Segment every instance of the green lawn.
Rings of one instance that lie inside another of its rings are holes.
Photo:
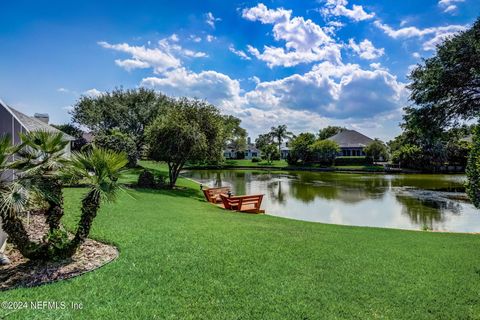
[[[250,160],[245,159],[241,159],[239,160],[225,160],[225,165],[228,166],[233,166],[254,167],[260,167],[264,166],[277,167],[287,167],[288,163],[284,160],[274,160],[270,163],[264,160],[260,162],[253,162]]]
[[[421,232],[329,225],[289,220],[263,215],[251,215],[226,212],[203,201],[196,184],[186,180],[180,180],[186,190],[166,191],[139,190],[120,196],[117,203],[104,206],[95,222],[92,237],[117,244],[121,256],[112,263],[98,270],[77,278],[35,288],[14,290],[0,293],[1,301],[61,301],[83,303],[83,310],[19,310],[15,312],[0,309],[0,318],[8,314],[7,319],[267,319],[377,319],[480,319],[480,237],[476,235]],[[66,223],[71,229],[79,213],[78,205],[83,189],[66,189]]]

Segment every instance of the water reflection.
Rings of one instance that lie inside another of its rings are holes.
[[[261,193],[265,194],[263,206],[269,214],[310,221],[355,225],[415,229],[428,228],[434,230],[478,232],[480,228],[480,213],[470,204],[445,197],[446,192],[463,190],[464,176],[460,175],[387,175],[373,174],[369,175],[353,174],[306,172],[297,172],[281,173],[261,171],[210,170],[200,170],[183,173],[187,176],[209,186],[230,186],[235,194],[252,194]]]

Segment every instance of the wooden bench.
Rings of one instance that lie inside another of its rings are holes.
[[[230,188],[226,187],[221,187],[217,188],[210,188],[202,189],[203,192],[207,201],[213,203],[221,203],[222,201],[220,195],[221,193],[227,194],[230,192]]]
[[[260,209],[264,194],[256,195],[252,195],[232,196],[230,197],[226,194],[222,193],[220,195],[224,208],[228,210],[233,210],[242,212],[253,213],[264,213],[264,210]]]

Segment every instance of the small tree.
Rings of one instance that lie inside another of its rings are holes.
[[[324,140],[329,138],[347,129],[345,127],[333,126],[328,126],[324,128],[319,130],[318,137],[319,140]]]
[[[128,167],[134,167],[137,165],[137,161],[139,157],[139,153],[136,147],[134,140],[127,134],[123,133],[116,129],[106,132],[103,131],[98,133],[95,137],[94,142],[96,146],[102,148],[114,151],[120,153],[126,153],[128,160]]]
[[[152,160],[159,161],[164,161],[168,164],[169,170],[169,187],[174,187],[180,172],[187,161],[193,162],[210,161],[216,161],[220,160],[224,143],[223,136],[223,126],[222,117],[217,108],[202,101],[183,98],[172,102],[165,114],[157,118],[147,130],[147,140],[149,144],[149,155]]]
[[[314,155],[312,151],[311,146],[315,143],[316,139],[314,134],[310,133],[301,133],[292,140],[290,144],[290,158],[293,163],[299,160],[304,163],[311,161]]]
[[[333,163],[336,156],[340,150],[340,148],[338,144],[334,141],[330,140],[317,140],[316,142],[312,144],[311,149],[312,152],[316,154],[321,162],[324,163],[332,164]]]
[[[279,152],[276,145],[274,144],[265,144],[267,145],[263,145],[261,149],[263,156],[267,161],[268,164],[271,164],[273,159],[275,159],[277,154],[279,153]]]
[[[474,129],[474,134],[472,140],[473,144],[468,159],[467,167],[466,172],[468,179],[466,186],[466,190],[468,195],[475,207],[480,208],[480,128],[478,127]]]
[[[419,166],[418,162],[422,155],[422,149],[415,145],[407,144],[402,146],[392,154],[392,162],[399,164],[400,167],[414,168]]]
[[[371,158],[374,162],[378,161],[383,158],[383,161],[387,161],[389,156],[387,147],[386,146],[383,142],[378,139],[374,139],[371,143],[364,148],[364,151],[367,157]]]
[[[287,126],[285,125],[280,125],[276,127],[272,127],[271,130],[270,134],[272,138],[276,140],[278,147],[280,153],[281,145],[284,139],[289,139],[293,137],[293,133],[287,130]]]

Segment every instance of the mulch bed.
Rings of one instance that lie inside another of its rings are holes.
[[[89,239],[80,248],[75,255],[69,259],[52,262],[45,262],[31,261],[25,258],[12,245],[7,245],[6,254],[11,261],[11,264],[4,266],[0,266],[0,291],[21,287],[30,287],[74,277],[96,269],[112,261],[119,256],[118,250],[113,246]],[[45,222],[45,216],[41,213],[34,213],[24,218],[24,224],[31,238],[36,241],[40,241],[47,230],[47,226]]]

